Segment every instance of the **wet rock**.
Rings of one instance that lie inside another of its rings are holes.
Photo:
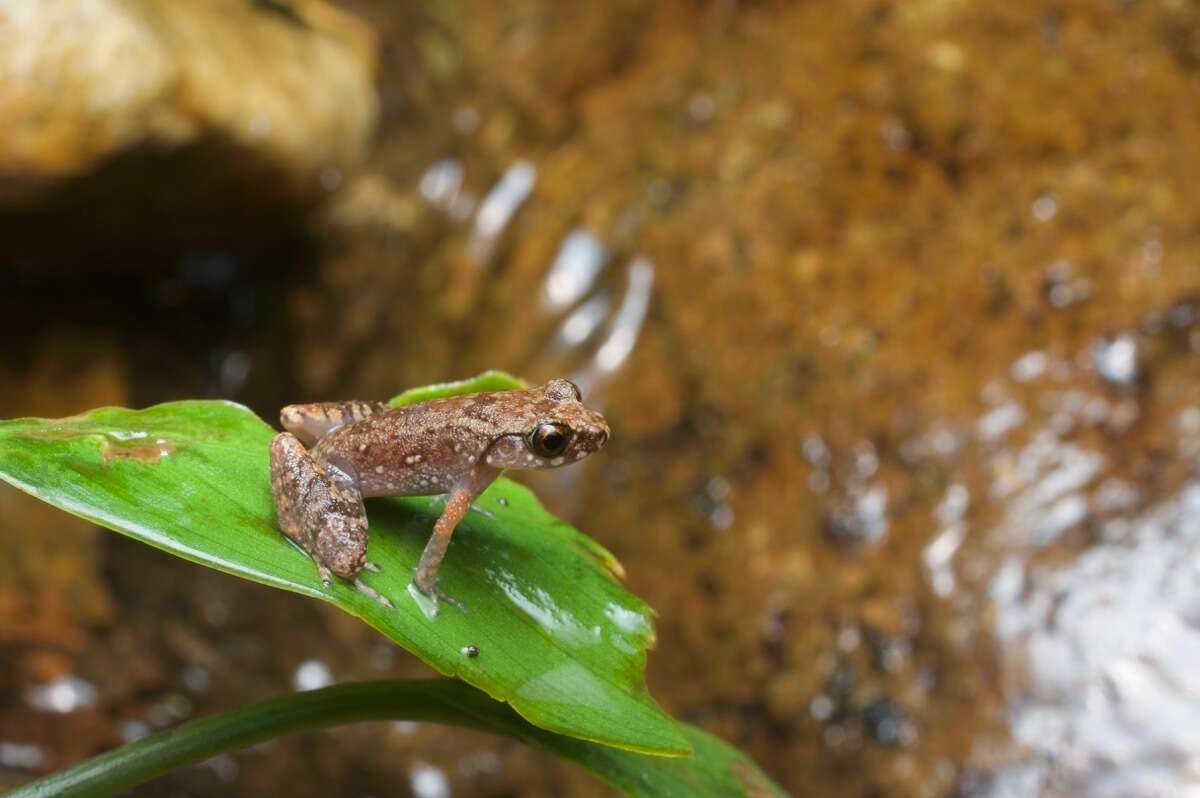
[[[1190,296],[1174,302],[1168,309],[1165,315],[1165,326],[1170,335],[1180,343],[1187,351],[1200,352],[1200,296]]]
[[[1051,306],[1057,309],[1063,309],[1080,303],[1089,298],[1093,289],[1091,281],[1084,277],[1077,277],[1073,272],[1071,262],[1064,260],[1057,260],[1047,268],[1042,287],[1044,296]]]
[[[816,699],[812,696],[811,692],[805,689],[809,687],[806,675],[793,671],[787,671],[774,676],[766,686],[765,695],[768,710],[774,718],[783,721],[794,721],[802,716]],[[824,714],[822,708],[829,699],[822,696],[824,702],[817,702],[817,711],[811,713],[816,717]]]
[[[855,495],[825,516],[824,529],[827,539],[840,544],[857,547],[871,546],[881,541],[886,534],[888,526],[886,490],[881,486],[874,486]]]
[[[87,646],[86,627],[106,623],[113,617],[113,602],[101,578],[102,530],[89,522],[58,510],[5,484],[0,484],[0,545],[6,553],[5,577],[0,580],[0,660],[8,646],[43,645],[76,652]],[[94,336],[88,343],[81,342],[84,332],[77,330],[47,337],[35,347],[27,370],[0,369],[0,417],[64,416],[95,406],[126,404],[128,399],[123,362],[113,343]]]
[[[871,739],[880,744],[890,746],[898,746],[912,742],[915,735],[908,713],[900,706],[887,698],[880,698],[869,704],[863,711],[863,723]]]
[[[372,79],[375,46],[372,34],[352,17],[317,0],[273,3],[231,0],[203,3],[158,3],[151,0],[15,0],[0,9],[0,233],[21,245],[14,254],[33,256],[51,251],[84,252],[89,244],[120,251],[166,241],[189,243],[230,235],[226,227],[248,233],[279,224],[338,185],[363,154],[377,114]]]
[[[7,521],[0,530],[0,542],[8,553],[8,575],[0,584],[0,652],[11,646],[52,646],[71,651],[83,650],[87,643],[86,626],[110,621],[113,611],[112,600],[101,579],[102,531],[91,523],[65,514],[5,484],[0,484],[0,510]]]

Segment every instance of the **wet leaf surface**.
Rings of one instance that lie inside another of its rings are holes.
[[[0,478],[60,508],[184,558],[255,581],[325,600],[360,618],[444,674],[457,676],[511,706],[534,725],[562,734],[637,751],[671,755],[687,754],[692,745],[650,696],[644,682],[645,652],[654,639],[651,609],[622,588],[612,574],[619,566],[608,551],[545,511],[530,491],[502,477],[482,496],[458,528],[439,577],[441,588],[462,606],[444,604],[437,618],[428,618],[406,591],[410,576],[445,500],[442,496],[367,500],[371,534],[369,557],[382,571],[362,574],[364,581],[397,606],[390,610],[340,580],[324,588],[310,559],[277,530],[268,474],[268,446],[275,430],[243,406],[221,401],[181,401],[139,410],[105,408],[65,419],[22,419],[0,422]],[[518,386],[508,375],[490,372],[473,381],[402,394],[395,402],[416,401],[447,393]]]

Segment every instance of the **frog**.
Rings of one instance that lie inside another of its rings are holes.
[[[270,445],[271,486],[280,530],[311,557],[326,588],[337,576],[388,606],[392,604],[362,582],[359,572],[380,570],[367,560],[368,522],[363,499],[373,497],[447,495],[444,508],[420,557],[410,585],[437,607],[437,575],[455,530],[482,493],[507,469],[548,469],[575,463],[603,449],[611,433],[603,414],[585,405],[578,386],[560,377],[533,388],[456,395],[393,407],[383,402],[357,400],[288,405],[279,412],[284,431],[277,434]]]

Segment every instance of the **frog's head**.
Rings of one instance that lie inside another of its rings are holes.
[[[568,380],[556,379],[526,392],[530,398],[521,414],[522,430],[502,436],[489,448],[486,463],[499,468],[552,468],[578,461],[603,448],[609,437],[609,428],[602,414],[585,406],[578,388]]]

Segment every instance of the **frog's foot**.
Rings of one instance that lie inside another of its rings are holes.
[[[371,598],[384,607],[390,610],[396,607],[388,598],[366,584],[359,577],[353,580],[354,587],[361,593]]]
[[[431,603],[436,615],[436,608],[439,602],[442,601],[460,610],[465,610],[465,606],[460,602],[441,590],[437,585],[436,574],[436,569],[429,569],[422,566],[426,565],[424,558],[416,570],[407,591],[420,601],[423,600]],[[418,593],[423,598],[418,598]]]
[[[410,582],[405,590],[412,598],[418,607],[429,620],[434,620],[439,613],[438,602],[436,596],[427,594],[419,589],[414,582]]]
[[[365,564],[367,545],[367,521],[360,491],[354,481],[340,472],[314,460],[296,437],[289,433],[280,433],[272,442],[270,452],[270,472],[279,525],[284,534],[301,546],[315,561],[322,580],[328,586],[332,574],[351,581]]]
[[[375,563],[367,561],[363,564],[362,569],[372,573],[378,573],[382,571],[381,567]]]
[[[407,586],[407,591],[430,620],[438,615],[440,604],[444,602],[462,612],[466,612],[466,606],[461,602],[443,591],[434,584],[431,588],[427,589],[422,588],[415,579]]]
[[[436,580],[436,568],[431,570],[426,568],[424,558],[422,560],[415,571],[410,587],[414,588],[427,596],[431,598],[436,599],[438,591]]]
[[[406,590],[429,620],[433,620],[438,616],[441,603],[443,602],[463,612],[467,611],[465,605],[435,587],[432,592],[427,592],[418,587],[415,582],[410,582]]]

